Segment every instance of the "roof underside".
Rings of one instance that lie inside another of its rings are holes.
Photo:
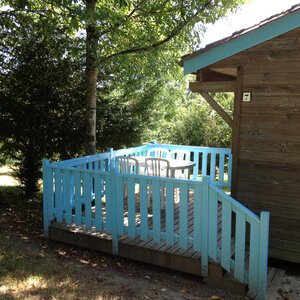
[[[300,27],[300,4],[294,6],[289,10],[271,17],[263,21],[258,24],[247,29],[245,29],[235,33],[231,36],[208,45],[204,48],[193,53],[182,57],[182,61],[184,69],[184,74],[189,74],[197,71],[217,62],[227,58],[264,42],[294,29]]]

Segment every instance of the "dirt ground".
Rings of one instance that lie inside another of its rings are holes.
[[[42,210],[41,201],[25,201],[13,188],[4,187],[0,189],[0,299],[32,299],[36,300],[45,299],[151,299],[246,299],[249,298],[226,291],[210,287],[201,282],[200,278],[183,274],[112,256],[44,239],[42,233]],[[300,270],[294,269],[285,275],[274,299],[300,299]],[[0,186],[2,185],[0,173]]]

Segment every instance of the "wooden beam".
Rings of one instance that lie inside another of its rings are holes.
[[[205,92],[201,92],[200,94],[209,104],[219,115],[232,129],[233,126],[233,121],[232,119],[224,110],[209,94]]]
[[[213,70],[209,69],[202,69],[204,70],[199,70],[199,81],[204,82],[211,82],[222,81],[220,82],[227,81],[235,81],[236,79],[236,77]]]
[[[211,70],[216,72],[224,74],[229,75],[236,78],[237,72],[236,68],[234,67],[230,68],[230,67],[226,68],[211,68]]]
[[[192,92],[196,92],[200,93],[204,92],[208,93],[209,92],[234,92],[235,90],[235,81],[219,81],[205,82],[201,82],[198,81],[194,82],[190,82],[189,84],[189,88]]]

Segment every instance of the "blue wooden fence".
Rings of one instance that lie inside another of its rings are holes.
[[[229,186],[231,169],[231,155],[229,151],[216,148],[192,147],[153,144],[134,148],[118,150],[87,157],[79,158],[56,163],[43,162],[44,199],[44,234],[48,236],[48,227],[52,221],[78,225],[90,229],[111,234],[114,254],[118,254],[118,238],[126,233],[132,238],[138,237],[142,240],[152,239],[157,243],[164,241],[171,246],[177,243],[184,249],[191,247],[201,253],[202,276],[207,276],[209,258],[220,264],[224,269],[233,273],[236,280],[249,284],[249,290],[258,295],[258,299],[264,299],[266,288],[269,214],[264,212],[258,217],[218,187]],[[121,155],[145,155],[150,147],[166,147],[171,150],[180,148],[191,152],[191,156],[196,163],[192,176],[192,180],[136,175],[117,174],[114,165],[114,157]],[[193,207],[193,230],[189,229],[189,206]],[[174,215],[175,205],[179,212],[179,225],[174,224]],[[160,205],[164,206],[165,219],[161,217],[162,211]],[[147,221],[151,209],[152,225]],[[221,220],[217,220],[221,210]],[[232,257],[232,248],[235,253]],[[127,191],[125,197],[125,186]]]

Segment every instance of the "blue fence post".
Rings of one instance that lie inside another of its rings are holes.
[[[201,214],[201,272],[202,276],[208,276],[208,236],[209,226],[208,228],[209,220],[209,187],[210,177],[208,176],[203,176],[202,180],[203,184],[201,202],[202,211]]]
[[[49,235],[49,226],[51,223],[51,219],[49,219],[49,205],[51,200],[50,195],[51,190],[52,192],[52,188],[53,182],[51,182],[51,170],[49,167],[50,163],[49,160],[43,160],[42,169],[43,167],[43,221],[44,237],[48,237]]]
[[[259,259],[258,280],[258,289],[257,298],[260,300],[264,300],[266,296],[267,273],[268,261],[268,250],[269,228],[269,212],[264,211],[260,213],[260,226],[259,255]]]
[[[109,211],[106,213],[110,214],[109,218],[110,218],[111,231],[112,237],[112,250],[114,255],[118,254],[118,233],[117,206],[117,198],[116,194],[117,184],[116,178],[115,161],[115,157],[112,147],[110,150],[110,182],[109,180],[110,188],[109,186],[111,200],[109,199],[111,203],[110,203],[109,207],[110,207]]]

